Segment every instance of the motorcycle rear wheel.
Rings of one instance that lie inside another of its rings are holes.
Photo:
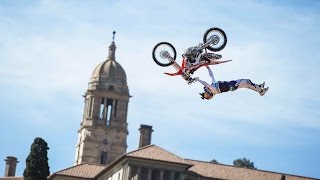
[[[209,29],[204,33],[203,38],[203,43],[204,43],[208,42],[209,38],[215,38],[215,41],[211,45],[207,47],[207,49],[214,52],[221,51],[226,46],[227,42],[227,37],[225,33],[222,29],[215,27]]]
[[[176,51],[173,45],[167,42],[161,42],[157,44],[156,44],[154,48],[153,47],[152,55],[154,62],[160,66],[165,67],[172,65],[176,59]],[[165,57],[166,52],[168,52],[168,56],[169,54],[173,59],[173,61],[172,61]]]

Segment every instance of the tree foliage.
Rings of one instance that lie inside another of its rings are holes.
[[[248,168],[253,169],[258,169],[254,166],[254,162],[252,162],[248,159],[244,158],[240,159],[237,159],[233,161],[233,165],[235,166]]]
[[[220,163],[216,160],[214,159],[209,162],[211,163],[218,164]]]
[[[48,162],[48,158],[47,156],[49,148],[46,142],[41,138],[37,137],[38,138],[35,138],[33,143],[31,146],[30,154],[28,156],[26,160],[26,167],[23,174],[25,180],[46,180],[50,173],[49,168]]]

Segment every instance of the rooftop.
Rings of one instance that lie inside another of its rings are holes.
[[[95,164],[82,164],[65,169],[60,171],[53,174],[53,176],[58,175],[69,176],[83,178],[94,178],[101,174],[103,170],[107,171],[111,167],[126,158],[135,158],[156,161],[170,163],[180,164],[185,165],[189,167],[187,170],[188,172],[195,173],[202,177],[220,179],[239,180],[237,179],[256,180],[264,180],[277,179],[281,180],[284,175],[286,180],[313,180],[316,178],[312,178],[274,172],[261,170],[257,170],[240,167],[232,166],[230,165],[218,164],[202,161],[187,159],[178,156],[162,148],[155,145],[149,145],[140,148],[136,150],[125,154],[116,160],[108,166],[99,165]]]

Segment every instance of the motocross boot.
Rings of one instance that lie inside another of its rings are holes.
[[[206,61],[208,63],[217,59],[221,59],[222,57],[223,56],[218,54],[212,53],[208,53],[208,54],[203,56],[207,57],[203,59],[205,59],[205,63]]]
[[[265,88],[264,89],[265,83],[266,82],[261,83],[263,84],[257,85],[254,86],[254,90],[260,94],[262,96],[268,91],[269,87]]]
[[[258,93],[262,96],[268,91],[269,87],[265,87],[267,88],[264,88]]]
[[[212,53],[214,54],[214,58],[217,59],[221,59],[222,57],[223,56],[218,54]]]
[[[261,83],[263,84],[258,85],[259,87],[264,88],[265,84],[265,82]]]
[[[257,92],[261,95],[262,90],[263,92],[264,86],[263,88],[264,84],[259,84],[261,85],[256,84],[252,84],[254,85],[250,87],[252,88],[249,88]]]

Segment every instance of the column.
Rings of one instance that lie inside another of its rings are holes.
[[[90,95],[87,100],[88,105],[87,106],[86,112],[87,116],[85,117],[91,117],[91,110],[90,112],[92,103],[92,98]]]
[[[162,170],[160,170],[160,180],[163,180],[164,175],[164,171]]]
[[[132,169],[129,165],[126,169],[126,180],[131,180],[132,173]]]
[[[152,177],[152,169],[150,168],[148,168],[148,171],[147,180],[153,180],[151,179]]]
[[[84,107],[84,111],[82,112],[84,112],[83,117],[83,119],[87,117],[88,116],[87,113],[87,109],[88,103],[87,105],[88,101],[87,99],[84,95],[84,100],[85,98],[84,103],[85,103]]]
[[[175,172],[173,170],[170,174],[170,180],[174,180],[174,178]]]
[[[93,96],[90,96],[89,112],[89,117],[94,117],[94,106],[95,100]]]
[[[137,176],[136,180],[140,180],[141,178],[141,167],[137,167]]]
[[[112,109],[110,121],[114,121],[115,115],[116,103],[116,99],[113,99],[112,104]]]
[[[179,180],[184,180],[185,175],[182,173],[180,173]]]
[[[124,117],[123,117],[125,122],[127,122],[127,117],[128,107],[128,103],[129,102],[125,101],[124,110]]]
[[[104,106],[103,115],[103,119],[102,117],[103,120],[107,119],[107,98],[102,98],[104,99],[104,103],[103,108]]]
[[[119,108],[120,112],[119,113],[119,119],[122,121],[124,121],[124,117],[125,107],[125,101],[121,100],[120,103],[121,101]]]
[[[123,172],[122,179],[120,180],[128,180],[127,175],[127,167],[125,167],[127,166],[123,167]]]

